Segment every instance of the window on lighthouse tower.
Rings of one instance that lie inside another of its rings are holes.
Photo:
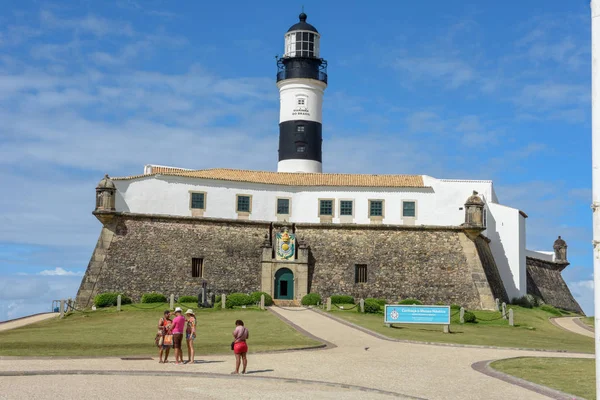
[[[302,57],[319,58],[319,35],[313,32],[297,31],[286,33],[285,40],[285,57]]]

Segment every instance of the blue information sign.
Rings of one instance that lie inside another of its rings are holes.
[[[411,305],[385,305],[385,318],[384,323],[389,324],[435,324],[450,325],[450,307],[448,306]]]

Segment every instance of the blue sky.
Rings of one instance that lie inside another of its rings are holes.
[[[24,2],[1,1],[0,27],[0,227],[0,320],[49,309],[51,300],[75,295],[102,226],[92,215],[95,186],[105,173],[115,176],[138,174],[147,163],[196,168],[225,167],[276,170],[278,134],[278,94],[275,84],[275,56],[282,54],[284,33],[296,20],[302,6],[322,35],[321,54],[329,63],[329,84],[323,104],[324,164],[325,172],[426,174],[440,178],[493,179],[500,202],[523,210],[528,214],[527,237],[529,249],[550,250],[557,234],[567,240],[571,264],[562,274],[586,312],[593,313],[591,231],[590,22],[588,1],[500,2],[463,1],[381,2],[375,8],[365,1],[242,2],[92,1]]]

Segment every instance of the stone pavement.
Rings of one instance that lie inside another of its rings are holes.
[[[37,314],[32,316],[21,318],[0,323],[0,331],[3,331],[13,329],[30,324],[52,318],[57,317],[60,313],[45,313],[41,314]]]
[[[249,354],[249,376],[230,376],[234,363],[233,356],[197,356],[198,363],[191,365],[158,364],[157,359],[126,361],[118,358],[94,359],[0,359],[0,398],[31,398],[30,392],[35,390],[37,398],[79,398],[84,391],[87,398],[100,398],[110,390],[116,390],[119,395],[112,398],[157,398],[165,393],[161,383],[176,384],[176,394],[206,393],[205,398],[266,399],[291,393],[289,398],[346,398],[375,399],[392,397],[430,399],[546,399],[543,395],[480,373],[470,366],[479,361],[521,356],[574,357],[592,358],[592,355],[495,349],[456,347],[406,343],[384,340],[350,327],[312,310],[273,308],[273,311],[314,335],[335,344],[335,349]],[[11,375],[33,374],[41,371],[43,376],[6,376]],[[52,376],[47,373],[68,374]],[[252,352],[252,339],[248,344]]]
[[[585,328],[578,324],[577,321],[580,317],[562,317],[558,318],[552,318],[551,321],[556,325],[566,330],[579,334],[589,337],[594,338],[594,332],[591,330]]]

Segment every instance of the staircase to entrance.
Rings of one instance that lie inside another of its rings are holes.
[[[273,302],[275,306],[284,307],[300,307],[301,305],[299,300],[290,300],[274,299]]]

